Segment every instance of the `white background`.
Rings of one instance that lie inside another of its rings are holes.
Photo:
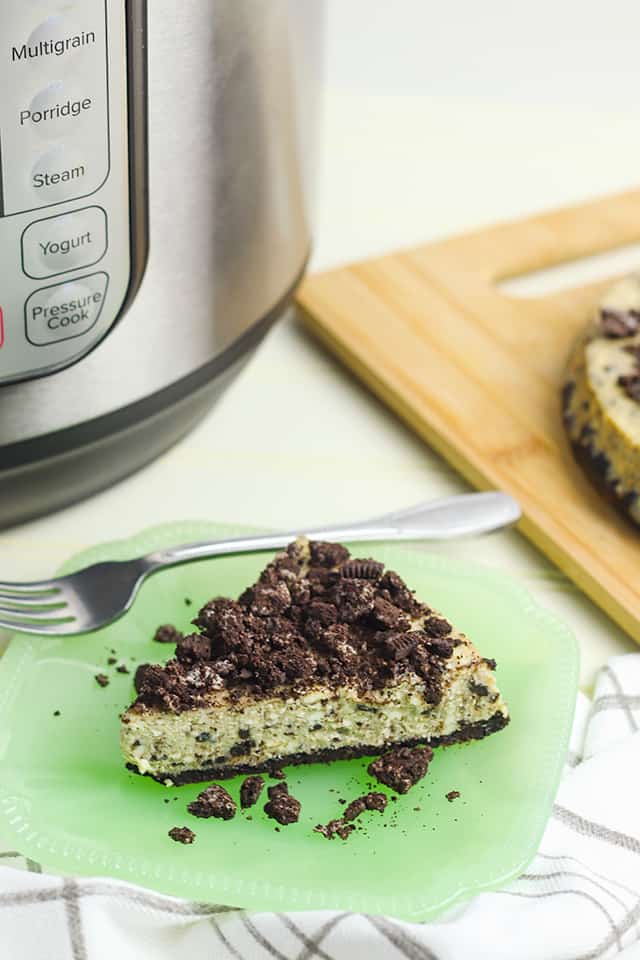
[[[419,242],[484,223],[629,187],[637,183],[640,148],[637,101],[640,4],[626,0],[539,0],[535,3],[500,0],[329,0],[323,137],[320,152],[315,269]],[[149,524],[199,517],[276,527],[362,517],[433,496],[467,489],[461,480],[318,347],[295,322],[281,323],[222,401],[190,436],[149,467],[109,491],[51,517],[0,534],[0,576],[18,579],[47,575],[69,554],[94,542],[127,535]],[[493,536],[434,549],[487,562],[522,580],[543,604],[554,609],[577,631],[583,654],[582,683],[588,687],[597,666],[609,655],[635,646],[514,531]]]

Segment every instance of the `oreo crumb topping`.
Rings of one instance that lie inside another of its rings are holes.
[[[261,776],[255,775],[247,777],[243,782],[240,789],[240,802],[242,810],[252,807],[258,800],[264,786],[264,780]]]
[[[116,672],[120,674],[129,674],[130,672],[128,667],[124,664],[120,664],[116,669]]]
[[[640,373],[631,373],[633,374],[619,376],[617,381],[618,385],[622,387],[626,395],[631,399],[637,402],[640,402]]]
[[[347,805],[343,814],[343,819],[347,821],[355,820],[360,814],[366,810],[366,804],[363,796],[356,799]]]
[[[563,385],[561,393],[562,399],[562,406],[565,413],[569,407],[576,389],[576,384],[574,380],[570,380]]]
[[[102,673],[98,673],[100,674],[95,675],[95,679],[99,686],[103,688],[109,685],[109,677]]]
[[[183,634],[173,625],[169,624],[165,624],[158,627],[154,635],[153,640],[159,643],[171,643],[176,644],[183,638]]]
[[[268,787],[269,801],[264,805],[264,810],[270,818],[274,819],[281,825],[288,825],[298,821],[301,808],[300,802],[289,794],[287,784],[283,782]]]
[[[168,832],[168,836],[173,840],[185,844],[191,844],[194,842],[196,835],[192,830],[187,827],[173,827]]]
[[[319,824],[314,827],[314,832],[318,832],[328,839],[333,839],[336,835],[345,841],[355,829],[354,825],[345,823],[343,817],[329,821],[326,825]]]
[[[384,564],[369,558],[365,559],[351,559],[344,563],[340,569],[341,576],[345,578],[372,580],[379,580],[384,570]]]
[[[310,550],[311,564],[316,566],[333,568],[343,564],[350,559],[350,554],[348,550],[340,544],[315,540],[310,542]]]
[[[233,818],[237,811],[236,803],[225,788],[217,784],[212,784],[198,795],[197,799],[189,804],[187,808],[192,815],[201,818],[208,818],[213,817],[218,819],[229,820]]]
[[[383,812],[387,805],[387,798],[384,794],[377,792],[372,792],[358,798],[350,803],[345,809],[343,815],[344,820],[351,821],[357,818],[360,814],[366,810],[374,810],[379,812]]]
[[[111,656],[107,659],[107,663],[110,667],[111,666],[115,665],[117,662],[117,657]]]
[[[419,748],[412,748],[404,747],[386,754],[370,764],[367,769],[369,774],[373,776],[380,782],[394,790],[399,794],[404,794],[420,780],[425,776],[434,752],[429,747]]]
[[[431,616],[424,622],[424,631],[429,637],[436,638],[441,638],[450,634],[452,630],[451,624],[447,620],[435,616]]]
[[[211,659],[211,641],[208,637],[195,634],[191,634],[184,637],[179,643],[176,650],[176,656],[179,661],[187,666],[201,661],[205,661]]]
[[[622,348],[635,359],[632,373],[618,376],[617,383],[627,397],[635,402],[640,404],[640,346],[635,343]],[[603,311],[614,315],[617,319],[610,322],[618,325],[620,329],[629,327],[628,332],[622,332],[614,335],[621,337],[630,336],[638,332],[640,328],[640,312],[632,310],[627,312]],[[621,321],[620,317],[627,318]]]
[[[281,769],[277,768],[271,770],[269,774],[271,778],[281,781],[285,779],[285,772]]]
[[[456,799],[460,797],[460,792],[456,790],[451,790],[453,791],[449,791],[446,795],[446,799],[450,802],[452,802]]]
[[[258,580],[235,600],[219,597],[207,602],[192,622],[198,631],[183,637],[167,624],[155,633],[168,638],[169,630],[179,637],[175,657],[164,666],[138,667],[135,684],[138,696],[133,709],[153,708],[178,713],[206,703],[209,693],[226,689],[234,702],[247,693],[254,698],[276,696],[290,699],[319,684],[336,688],[346,684],[354,685],[360,695],[382,688],[406,674],[418,675],[423,682],[426,703],[437,704],[441,698],[441,677],[455,644],[450,623],[419,602],[399,576],[372,559],[352,560],[347,549],[338,543],[294,541],[265,568]]]
[[[336,836],[345,841],[355,828],[352,822],[366,810],[374,810],[382,813],[387,807],[387,797],[381,793],[368,793],[350,802],[346,807],[341,817],[332,820],[325,824],[319,824],[314,827],[314,832],[318,832],[327,839],[332,839]],[[344,803],[343,799],[338,801]]]
[[[602,308],[600,311],[600,328],[605,337],[612,338],[622,338],[631,336],[638,332],[640,321],[640,312],[633,310],[616,310],[608,308]]]
[[[134,676],[134,689],[139,693],[143,686],[147,677],[151,676],[150,671],[155,671],[162,670],[162,668],[148,663],[144,663],[137,666]]]

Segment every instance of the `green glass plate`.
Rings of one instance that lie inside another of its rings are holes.
[[[112,876],[187,898],[264,910],[340,909],[426,920],[458,900],[485,889],[498,887],[522,871],[535,853],[555,795],[568,742],[577,688],[578,652],[572,634],[501,573],[425,554],[408,546],[378,544],[355,547],[356,554],[371,554],[400,573],[422,598],[441,610],[473,638],[482,654],[498,661],[497,679],[513,715],[509,727],[485,740],[438,750],[425,779],[407,794],[390,803],[384,815],[372,812],[360,817],[361,828],[346,841],[329,841],[312,831],[314,825],[340,815],[339,798],[352,799],[370,787],[366,759],[287,769],[289,789],[303,803],[300,823],[278,830],[258,806],[228,822],[194,819],[185,808],[203,786],[169,788],[126,771],[118,748],[119,714],[132,699],[132,674],[138,663],[166,659],[173,650],[150,641],[157,625],[171,621],[184,630],[202,603],[215,594],[238,595],[257,575],[269,557],[264,554],[221,558],[180,567],[155,575],[143,587],[131,611],[117,623],[94,634],[74,638],[14,637],[0,666],[0,833],[25,855],[61,872]],[[164,546],[238,532],[219,525],[202,523],[164,526],[123,542],[101,545],[69,561],[64,573],[99,560],[126,558]],[[166,833],[174,825],[193,827],[198,837],[191,847],[171,842]],[[106,662],[114,655],[132,671],[122,675]],[[100,689],[93,676],[102,671],[110,676],[109,686]],[[236,799],[242,777],[227,783]],[[444,795],[458,789],[461,798],[449,803]]]

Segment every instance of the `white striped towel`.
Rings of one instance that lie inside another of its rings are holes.
[[[341,913],[249,914],[239,910],[172,899],[111,880],[56,878],[12,850],[0,854],[7,866],[0,867],[0,960],[211,960],[348,960],[388,958],[403,960],[591,960],[619,955],[637,958],[640,935],[640,653],[613,658],[599,674],[593,702],[580,694],[565,774],[539,852],[524,874],[500,891],[481,894],[437,921],[426,924],[408,924],[389,918]]]

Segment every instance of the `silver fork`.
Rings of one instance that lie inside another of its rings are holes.
[[[440,540],[489,532],[516,522],[521,514],[517,502],[507,494],[495,492],[462,495],[424,503],[363,522],[327,527],[198,543],[162,549],[132,560],[100,562],[68,576],[30,583],[0,583],[0,627],[26,633],[57,635],[75,635],[90,632],[114,621],[130,608],[140,586],[145,578],[161,569],[190,561],[223,555],[272,550],[286,546],[296,536],[353,542],[395,540]]]

